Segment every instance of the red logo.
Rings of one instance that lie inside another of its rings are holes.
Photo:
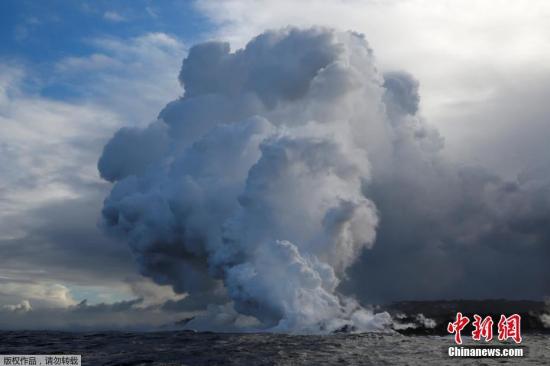
[[[520,344],[522,340],[521,333],[521,316],[517,314],[514,314],[508,317],[502,314],[498,323],[498,341],[504,341],[510,338],[516,343]],[[472,332],[472,339],[476,341],[480,341],[482,337],[486,342],[490,342],[493,338],[493,327],[494,323],[491,316],[487,316],[483,318],[475,313],[472,325],[474,329]],[[462,344],[461,332],[471,320],[460,312],[459,311],[456,315],[456,319],[453,323],[448,323],[447,329],[449,333],[454,334],[455,344]]]
[[[493,339],[493,321],[491,316],[487,316],[482,320],[481,316],[475,314],[474,317],[475,321],[471,324],[476,328],[472,333],[472,339],[478,341],[483,337],[487,343]]]
[[[468,317],[463,317],[462,313],[458,312],[456,315],[456,321],[453,323],[449,323],[447,329],[449,333],[454,333],[455,335],[455,342],[458,344],[462,344],[461,333],[461,332],[464,328],[469,322],[470,321]]]
[[[521,316],[517,314],[513,314],[512,316],[506,317],[502,314],[498,326],[498,339],[502,341],[502,340],[506,340],[511,337],[515,343],[521,343],[522,339],[521,334]]]

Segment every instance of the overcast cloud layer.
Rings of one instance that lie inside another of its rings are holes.
[[[242,47],[250,38],[266,29],[283,27],[288,25],[303,26],[323,25],[364,33],[375,52],[378,67],[383,71],[406,70],[420,81],[422,98],[421,110],[431,123],[439,128],[446,140],[445,154],[460,162],[476,163],[486,166],[509,178],[513,178],[524,169],[537,169],[544,157],[544,140],[550,133],[547,104],[542,101],[548,93],[550,68],[550,30],[547,25],[550,14],[550,7],[545,0],[528,0],[451,0],[443,1],[415,0],[365,1],[361,0],[311,1],[275,1],[229,0],[222,3],[208,0],[198,0],[197,5],[218,25],[210,36],[230,41],[236,47]]]

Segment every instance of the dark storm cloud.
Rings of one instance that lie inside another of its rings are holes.
[[[365,251],[349,272],[349,281],[342,285],[342,289],[355,294],[364,302],[412,299],[495,298],[526,299],[541,299],[550,292],[550,180],[550,170],[541,168],[535,174],[521,173],[517,179],[506,180],[480,167],[456,167],[441,159],[423,161],[413,154],[399,156],[392,168],[391,178],[373,179],[373,183],[365,188],[365,194],[373,199],[378,207],[381,221],[377,233],[377,244],[369,251]],[[385,82],[390,95],[405,113],[413,115],[417,111],[418,96],[409,92],[412,88],[402,85],[411,76],[404,76],[400,82],[395,82],[396,74],[391,73],[391,83]],[[525,134],[534,136],[540,134],[549,136],[547,128],[542,128],[535,118],[524,121]],[[541,162],[540,154],[529,154],[533,162]],[[520,146],[530,142],[519,139],[515,142]],[[504,123],[511,123],[509,116],[500,120]],[[503,150],[493,144],[493,153]],[[504,109],[514,109],[508,105]],[[375,281],[364,281],[371,278]]]
[[[84,198],[72,199],[50,203],[33,210],[29,210],[25,215],[24,235],[16,238],[0,240],[0,256],[2,260],[2,270],[15,270],[20,271],[29,270],[30,277],[34,273],[43,273],[39,277],[47,273],[50,280],[65,281],[82,284],[96,285],[104,281],[118,281],[133,274],[135,270],[132,262],[131,255],[126,247],[104,236],[97,226],[97,216],[100,209],[100,199],[97,193]]]
[[[377,242],[371,251],[365,251],[362,256],[350,270],[350,281],[343,286],[367,302],[412,299],[497,298],[522,299],[540,299],[550,292],[549,246],[550,206],[548,189],[530,191],[513,184],[491,181],[474,173],[466,180],[461,182],[465,186],[450,188],[451,207],[447,197],[438,202],[430,202],[433,191],[430,186],[412,187],[402,184],[394,191],[388,190],[388,185],[374,186],[369,190],[377,203],[381,217]],[[496,197],[488,198],[500,200],[497,207],[490,207],[483,190],[496,190]],[[471,175],[471,171],[465,171],[464,175]],[[366,282],[364,278],[377,278]],[[542,202],[537,202],[539,196]]]

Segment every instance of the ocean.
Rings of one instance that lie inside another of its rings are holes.
[[[379,334],[375,333],[315,335],[297,335],[262,333],[246,333],[242,334],[184,331],[142,332],[98,332],[2,331],[0,335],[0,354],[82,354],[82,365],[295,365],[475,365],[550,365],[550,335],[541,333],[524,334],[522,346],[526,352],[523,358],[450,358],[447,353],[449,346],[454,346],[451,336],[425,335]],[[492,345],[501,344],[493,340]]]

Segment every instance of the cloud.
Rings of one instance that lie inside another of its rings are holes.
[[[527,179],[508,180],[478,166],[458,166],[451,163],[442,153],[421,155],[402,143],[403,136],[398,136],[396,143],[399,149],[379,170],[373,169],[373,183],[365,189],[365,194],[375,202],[381,215],[376,244],[371,251],[365,252],[350,270],[349,283],[342,285],[342,291],[355,293],[362,301],[388,301],[404,299],[479,298],[541,299],[550,290],[544,279],[549,275],[546,263],[549,255],[547,217],[550,208],[548,179],[550,171],[542,172]],[[423,128],[412,131],[414,138],[434,136],[435,132]],[[398,120],[406,126],[415,120],[406,112]],[[375,277],[379,280],[363,286],[364,279]],[[426,152],[438,152],[433,146],[426,146]],[[545,129],[539,128],[531,132],[545,133]],[[399,95],[395,102],[402,103]],[[437,136],[427,139],[438,141]],[[436,147],[443,148],[439,142]]]
[[[106,20],[113,22],[122,22],[127,21],[126,17],[122,16],[122,15],[115,11],[106,11],[105,13],[104,11],[103,18]]]
[[[142,130],[134,128],[125,128],[118,131],[113,139],[105,146],[101,159],[99,160],[98,167],[102,177],[107,180],[112,182],[136,174],[143,173],[150,164],[156,161],[165,154],[169,144],[169,140],[166,134],[165,126],[161,124],[152,124],[146,129]],[[148,144],[148,150],[143,149],[144,144]],[[133,146],[132,150],[128,150],[128,146]]]
[[[378,66],[386,74],[386,84],[394,70],[405,70],[420,82],[422,102],[416,105],[416,114],[424,116],[440,132],[440,139],[427,139],[435,149],[445,141],[445,147],[437,153],[446,160],[441,166],[450,163],[478,168],[439,173],[445,178],[409,173],[408,182],[392,183],[408,193],[390,195],[385,182],[369,192],[379,191],[380,197],[374,200],[381,212],[381,222],[376,243],[372,251],[366,252],[351,270],[352,288],[363,301],[387,301],[398,298],[453,297],[463,296],[478,297],[501,296],[539,298],[550,290],[541,280],[548,275],[544,268],[549,256],[544,234],[536,234],[536,244],[529,245],[529,234],[517,236],[518,221],[530,221],[532,230],[542,232],[548,192],[544,188],[550,174],[545,151],[550,132],[545,121],[550,112],[545,101],[549,93],[548,67],[550,55],[545,29],[550,8],[545,1],[519,1],[503,8],[498,2],[449,1],[426,7],[423,1],[409,0],[378,2],[361,1],[305,2],[298,4],[288,1],[228,1],[219,6],[208,0],[198,1],[198,8],[219,26],[212,33],[213,38],[229,39],[233,45],[242,46],[251,37],[265,29],[294,25],[303,27],[320,24],[363,32],[374,50]],[[522,202],[531,202],[528,215],[520,219],[510,210],[487,203],[489,196],[484,190],[506,190],[517,186],[517,193],[502,194],[504,202],[515,201],[514,195],[523,196]],[[441,229],[449,220],[457,227],[456,231],[475,231],[470,240],[479,244],[450,250],[456,243],[452,228]],[[482,269],[484,263],[509,263],[513,267],[529,267],[525,277],[514,279],[515,271]],[[357,290],[365,278],[379,276],[389,265],[392,269],[384,280]],[[412,217],[406,218],[388,213],[396,204]],[[479,204],[460,208],[459,202],[465,197]],[[439,207],[434,212],[424,211],[424,216],[416,214],[422,206]],[[483,235],[477,227],[488,221]],[[470,285],[481,281],[488,283],[486,287]],[[396,93],[405,97],[408,92],[401,90]],[[404,110],[414,114],[414,110],[405,106]],[[427,281],[436,275],[439,281]]]
[[[91,184],[101,184],[92,166],[85,164],[94,160],[98,147],[89,144],[93,142],[98,143],[105,133],[113,129],[117,124],[115,116],[109,111],[87,103],[71,104],[25,94],[21,89],[20,81],[25,75],[23,70],[9,66],[4,69],[0,111],[0,129],[2,137],[0,141],[2,174],[0,179],[1,201],[3,222],[2,229],[3,237],[17,237],[22,220],[16,225],[7,218],[54,200],[76,198],[86,186],[74,182],[87,182]]]
[[[120,129],[106,145],[98,165],[102,177],[115,183],[103,206],[103,225],[108,233],[127,241],[144,275],[187,296],[182,300],[165,304],[173,309],[209,305],[207,314],[218,310],[234,320],[224,309],[228,305],[239,314],[257,319],[263,328],[278,331],[325,331],[348,327],[352,329],[379,329],[388,320],[385,314],[374,314],[360,307],[354,298],[366,303],[404,299],[473,298],[539,298],[550,292],[546,279],[550,274],[546,265],[549,253],[547,219],[550,208],[548,174],[535,174],[523,179],[508,180],[485,168],[457,165],[445,155],[445,139],[421,114],[420,84],[410,73],[399,71],[380,73],[374,62],[374,53],[361,34],[318,28],[286,28],[257,35],[242,49],[231,52],[228,43],[208,42],[192,47],[178,76],[186,91],[183,97],[170,102],[147,128]],[[138,152],[135,146],[148,147]]]
[[[159,286],[149,279],[145,278],[141,278],[138,280],[128,281],[133,294],[143,301],[140,303],[145,307],[157,305],[162,305],[162,307],[169,303],[173,303],[184,300],[184,296],[180,294],[176,294],[170,286]]]
[[[62,73],[71,72],[92,72],[98,70],[104,70],[108,68],[121,68],[123,64],[111,56],[100,54],[95,54],[85,57],[73,57],[75,56],[68,57],[58,62],[56,66],[57,70]]]
[[[14,312],[27,312],[32,310],[32,308],[28,300],[23,300],[22,302],[16,305],[3,305],[3,309],[5,309]]]
[[[364,33],[376,55],[377,65],[383,71],[405,70],[413,75],[422,85],[421,113],[440,130],[446,141],[445,155],[461,164],[482,163],[511,179],[523,169],[523,163],[545,162],[544,148],[545,143],[535,137],[540,134],[542,117],[547,113],[546,103],[540,101],[547,98],[550,46],[547,35],[547,20],[550,15],[550,6],[545,0],[521,0],[505,6],[499,1],[451,0],[427,5],[424,0],[367,1],[358,0],[334,1],[271,1],[231,0],[222,2],[201,0],[196,5],[216,26],[211,34],[211,38],[229,40],[234,47],[241,47],[252,37],[264,31],[291,25],[301,27],[322,25]],[[535,130],[534,136],[527,136],[519,148],[510,149],[505,136],[513,136],[519,128],[525,134]],[[522,108],[524,100],[529,104],[529,108]],[[504,111],[511,108],[516,109],[512,114]]]
[[[2,279],[0,282],[0,292],[2,295],[2,306],[11,310],[30,310],[31,303],[43,308],[48,308],[65,307],[76,304],[75,300],[71,297],[69,289],[61,284],[44,282],[18,281],[13,281]],[[10,305],[11,300],[15,298],[21,298],[19,305]]]
[[[142,302],[141,298],[108,304],[104,303],[90,305],[85,301],[66,307],[47,308],[35,309],[25,306],[29,303],[24,302],[13,308],[0,308],[0,324],[3,329],[20,330],[41,330],[45,329],[56,330],[88,331],[95,330],[139,330],[144,331],[154,329],[160,329],[165,326],[173,328],[176,321],[183,319],[187,316],[192,317],[193,313],[185,314],[180,314],[176,317],[172,314],[158,311],[154,308],[147,308],[139,307]]]
[[[156,32],[124,40],[116,38],[87,40],[95,47],[90,55],[67,57],[51,67],[52,73],[43,76],[40,69],[3,60],[0,69],[0,256],[4,259],[0,274],[1,305],[17,308],[28,300],[35,315],[52,307],[64,309],[87,297],[94,303],[101,301],[111,302],[136,295],[143,281],[136,273],[128,248],[104,236],[97,226],[102,197],[109,191],[109,184],[102,181],[96,169],[97,158],[109,136],[121,125],[140,125],[155,118],[157,110],[169,99],[176,97],[180,92],[176,76],[183,50],[181,43],[173,38]],[[151,304],[155,295],[176,301],[181,298],[164,289],[150,290],[144,296],[143,304]],[[45,96],[43,90],[68,86],[71,98],[56,98]],[[153,74],[142,73],[145,67]],[[23,320],[21,315],[18,319],[24,324],[30,324]],[[11,321],[1,325],[7,328]],[[56,316],[63,317],[60,309]]]
[[[55,82],[53,86],[69,86],[71,98],[78,97],[85,100],[93,100],[116,115],[120,123],[125,125],[142,126],[157,117],[153,111],[159,110],[166,101],[179,95],[181,91],[175,76],[180,66],[180,61],[185,52],[185,46],[177,39],[164,33],[147,33],[128,39],[109,37],[95,38],[87,40],[88,44],[96,50],[93,54],[82,56],[69,56],[58,61],[55,66]]]
[[[143,274],[162,284],[172,285],[175,291],[188,294],[179,304],[184,306],[202,298],[204,308],[212,299],[207,293],[218,292],[240,314],[258,319],[264,328],[286,331],[331,331],[352,322],[356,328],[369,329],[383,326],[385,314],[375,315],[360,307],[350,298],[341,298],[334,292],[342,275],[362,249],[372,245],[378,220],[375,205],[362,195],[361,186],[370,179],[367,151],[356,143],[355,136],[366,132],[354,118],[358,112],[348,106],[360,99],[367,101],[361,110],[374,117],[377,112],[368,110],[381,97],[380,78],[372,62],[371,52],[363,38],[356,34],[335,32],[321,28],[302,30],[289,28],[260,34],[242,50],[231,53],[227,44],[212,41],[193,47],[183,63],[179,78],[185,88],[185,96],[169,104],[160,114],[160,119],[144,129],[120,129],[106,145],[98,166],[101,176],[116,183],[104,204],[103,215],[105,229],[114,236],[128,241]]]

